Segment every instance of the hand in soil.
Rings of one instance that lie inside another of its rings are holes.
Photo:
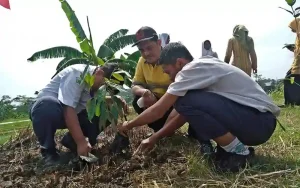
[[[118,131],[122,136],[127,137],[128,137],[126,133],[130,128],[128,126],[128,121],[126,121],[120,124],[118,124],[117,129],[118,127]]]
[[[157,141],[157,137],[156,139],[155,135],[152,135],[152,136],[148,138],[143,140],[137,149],[134,153],[133,155],[137,155],[141,153],[146,153],[150,152],[153,148]]]
[[[91,146],[88,140],[85,140],[81,142],[77,145],[77,152],[79,156],[88,156],[88,153],[91,152],[92,147]]]

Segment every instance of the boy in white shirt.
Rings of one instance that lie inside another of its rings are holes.
[[[66,133],[61,142],[63,145],[79,155],[86,156],[91,150],[92,146],[96,144],[96,140],[99,133],[98,122],[99,118],[94,118],[92,124],[88,119],[86,108],[86,103],[104,83],[104,78],[109,78],[114,70],[117,69],[117,64],[111,63],[101,67],[93,66],[89,66],[88,73],[95,76],[95,80],[93,85],[90,90],[84,82],[81,86],[79,80],[79,79],[87,65],[81,64],[72,65],[59,72],[39,93],[36,100],[30,109],[30,118],[32,122],[34,132],[38,139],[41,148],[41,152],[45,164],[48,165],[56,164],[60,163],[60,157],[56,149],[54,138],[57,129],[63,129],[67,128],[70,131]]]

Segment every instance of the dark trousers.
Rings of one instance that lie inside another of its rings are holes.
[[[263,113],[253,108],[242,105],[217,94],[200,90],[193,90],[188,92],[185,96],[179,98],[176,102],[174,106],[178,113],[185,117],[198,138],[205,140],[213,139],[224,135],[229,132],[238,138],[243,144],[251,146],[259,145],[265,143],[272,135],[276,126],[276,118],[272,113],[268,112]]]
[[[67,129],[63,113],[63,105],[57,98],[53,97],[43,97],[36,100],[33,104],[30,110],[30,118],[32,122],[34,132],[37,138],[42,149],[42,155],[43,151],[48,152],[56,152],[54,136],[55,136],[56,130],[61,129]],[[84,136],[89,138],[89,141],[92,146],[96,144],[97,140],[97,137],[100,132],[98,124],[98,118],[94,118],[91,123],[88,119],[86,109],[78,113],[78,118],[82,132],[83,132]],[[69,132],[64,135],[64,139],[69,141],[74,142],[73,138]]]
[[[173,107],[171,107],[164,115],[162,118],[152,123],[148,124],[149,127],[155,131],[153,132],[156,132],[160,130],[164,125],[169,115],[173,109]],[[132,103],[134,109],[136,113],[141,114],[144,110],[137,105],[137,101],[139,100],[140,96],[135,96],[135,97]]]
[[[294,77],[294,82],[297,82],[292,84],[291,84],[290,80],[284,80],[284,93],[285,105],[300,105],[300,86],[296,84],[296,83],[300,84],[300,75],[294,75],[289,71],[288,71],[286,76],[285,78],[291,79],[289,78]]]

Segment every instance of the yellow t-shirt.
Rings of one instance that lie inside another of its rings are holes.
[[[161,65],[154,65],[147,63],[143,57],[140,57],[140,58],[137,64],[135,72],[135,75],[133,79],[133,84],[136,85],[140,85],[150,90],[160,98],[161,97],[166,93],[168,87],[171,83],[171,81],[169,75],[165,73],[164,72]]]
[[[291,74],[300,74],[300,42],[297,36],[295,43],[294,58],[294,59],[291,70]]]

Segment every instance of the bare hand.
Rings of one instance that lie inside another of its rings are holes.
[[[147,108],[151,106],[157,102],[157,100],[153,93],[152,92],[148,90],[148,92],[144,92],[146,93],[142,96],[143,98],[144,104],[144,108]]]
[[[81,143],[77,145],[77,154],[80,156],[88,156],[88,154],[91,150],[92,148],[89,142],[90,141],[85,140],[81,142],[79,142]]]
[[[134,153],[133,155],[137,155],[141,153],[146,153],[152,150],[158,139],[153,135],[154,136],[152,136],[148,138],[143,140],[137,149]]]
[[[126,131],[127,132],[130,128],[128,126],[128,121],[126,121],[120,124],[118,124],[117,129],[118,127],[118,132],[122,135],[126,137],[127,137]]]

